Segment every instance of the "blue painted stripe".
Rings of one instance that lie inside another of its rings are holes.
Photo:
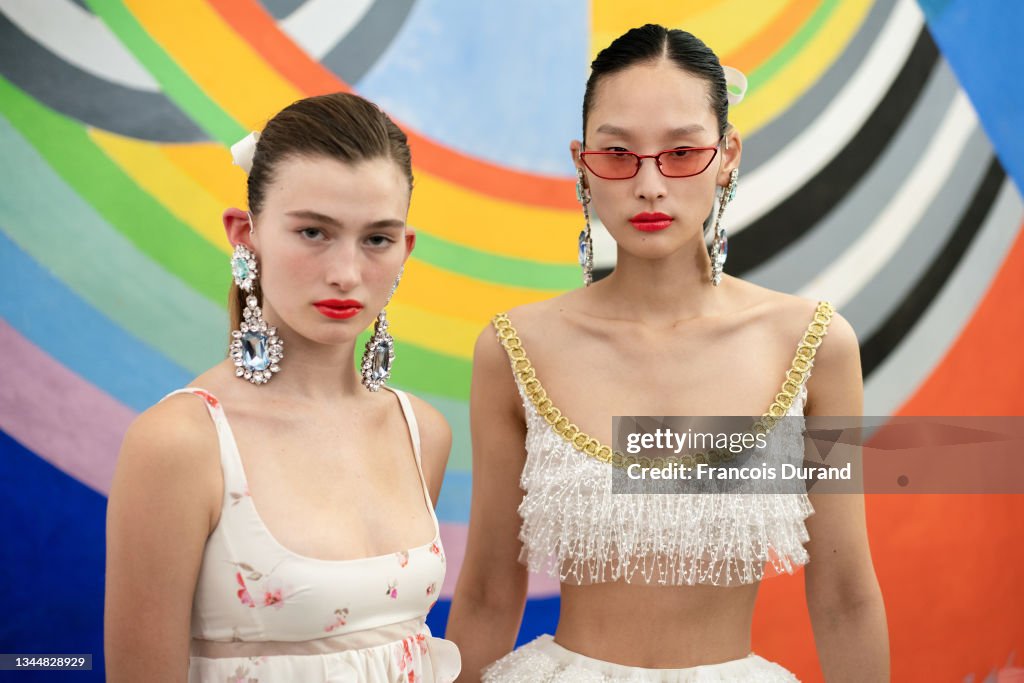
[[[358,91],[415,130],[455,150],[513,169],[570,177],[574,175],[568,145],[570,140],[580,137],[582,97],[588,68],[590,9],[586,0],[528,0],[516,3],[450,2],[443,0],[418,0],[394,40],[365,76],[355,84]]]
[[[526,644],[543,634],[554,634],[558,619],[561,598],[557,597],[532,599],[527,600],[521,625],[516,641],[516,647]],[[427,622],[432,634],[438,637],[444,637],[451,606],[451,600],[439,600],[434,606],[427,617]],[[449,571],[454,569],[449,566]]]
[[[188,384],[192,375],[147,346],[87,304],[77,294],[47,272],[8,238],[5,232],[0,232],[0,263],[4,264],[0,278],[0,315],[24,336],[68,368],[130,407],[141,411],[159,400],[167,391]]]
[[[22,672],[11,678],[17,682],[67,680],[84,683],[104,680],[103,625],[105,526],[106,502],[103,497],[45,462],[0,430],[0,519],[5,520],[8,536],[0,546],[0,584],[7,587],[4,602],[5,619],[0,620],[0,653],[93,654],[93,670],[55,675],[51,672]]]
[[[471,472],[466,471],[457,471],[449,467],[446,471],[442,486],[442,492],[436,510],[437,517],[441,522],[468,524],[469,518],[471,488],[472,484]]]

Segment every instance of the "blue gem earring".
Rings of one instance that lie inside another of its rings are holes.
[[[264,384],[276,373],[280,371],[280,362],[283,357],[283,341],[278,337],[276,328],[270,326],[262,317],[262,313],[255,291],[258,275],[258,266],[254,254],[244,245],[235,245],[231,263],[233,280],[240,290],[246,293],[245,306],[242,312],[243,319],[238,330],[233,331],[229,351],[230,356],[236,368],[235,375],[254,384]]]
[[[395,358],[395,346],[393,337],[388,333],[388,323],[386,315],[386,308],[398,285],[404,270],[404,266],[395,281],[384,307],[378,315],[374,325],[374,331],[366,345],[361,364],[361,382],[370,392],[377,392],[386,382],[390,378],[392,365]]]
[[[726,229],[719,224],[728,204],[734,199],[738,183],[739,169],[733,169],[730,174],[729,184],[722,191],[719,200],[719,207],[714,224],[714,234],[709,254],[711,259],[712,270],[711,281],[714,286],[719,286],[728,252],[728,242]]]

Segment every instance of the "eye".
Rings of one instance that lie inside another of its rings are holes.
[[[608,147],[603,151],[614,152],[622,152],[622,154],[615,154],[614,156],[615,158],[628,156],[631,154],[628,149],[621,147]]]
[[[395,242],[391,237],[383,234],[376,234],[368,237],[367,241],[371,246],[380,247],[386,246]]]
[[[692,150],[689,148],[675,148],[677,149],[671,150],[669,156],[676,158],[682,158],[687,156]]]
[[[299,230],[299,234],[309,240],[320,241],[326,238],[324,233],[320,228],[307,227]]]

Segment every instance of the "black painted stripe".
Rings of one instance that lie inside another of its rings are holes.
[[[947,281],[981,228],[994,203],[1006,176],[1002,166],[994,155],[968,206],[962,214],[955,229],[947,239],[942,249],[905,297],[869,338],[861,341],[861,358],[864,378],[873,373],[919,321]]]
[[[904,65],[882,100],[861,128],[836,156],[817,174],[795,192],[730,239],[727,269],[732,275],[741,275],[778,253],[814,227],[849,191],[875,162],[893,138],[922,93],[932,71],[938,62],[938,50],[927,29],[922,29]]]
[[[395,38],[408,16],[415,0],[376,0],[356,26],[321,60],[322,65],[329,69],[347,83],[354,86],[373,66]]]
[[[138,139],[162,142],[194,142],[207,140],[208,136],[162,93],[137,90],[95,76],[73,66],[34,41],[4,15],[0,13],[0,73],[18,87],[48,107],[93,127]]]

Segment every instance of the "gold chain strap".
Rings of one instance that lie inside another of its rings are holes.
[[[632,464],[638,464],[645,468],[679,464],[691,467],[698,463],[713,464],[734,459],[735,453],[715,449],[681,456],[672,455],[664,458],[635,457],[613,450],[585,432],[563,415],[547,395],[530,362],[515,329],[506,314],[502,313],[492,318],[498,337],[509,357],[517,380],[537,412],[559,435],[584,454],[603,463],[609,463],[618,468],[625,468]],[[823,301],[818,304],[813,319],[798,346],[792,365],[780,390],[770,407],[752,427],[752,432],[768,434],[788,411],[811,371],[817,348],[821,345],[835,310],[831,303]]]

